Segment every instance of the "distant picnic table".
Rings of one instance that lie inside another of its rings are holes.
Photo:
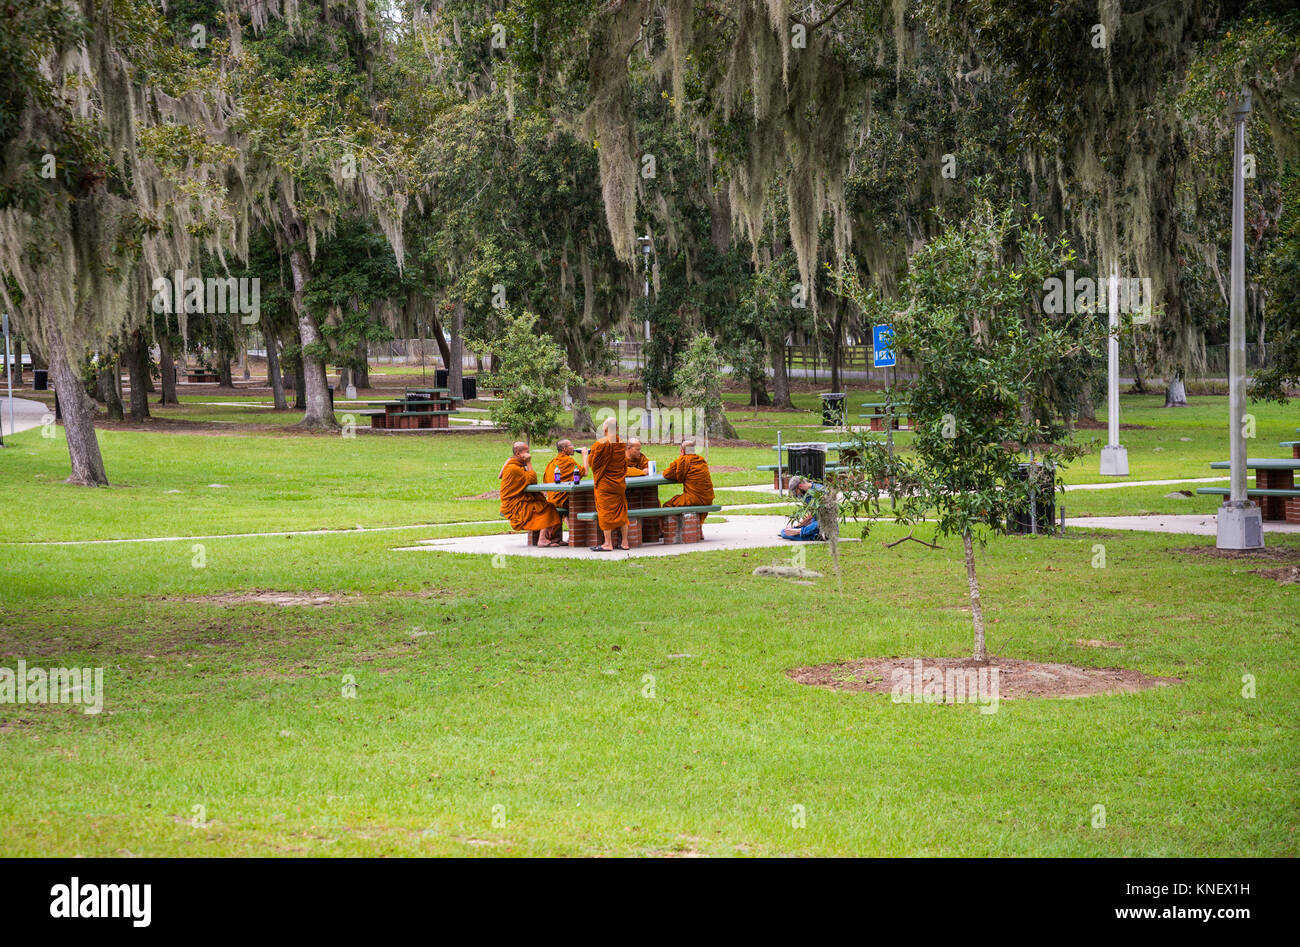
[[[626,530],[628,545],[633,548],[652,543],[683,543],[700,542],[702,535],[699,514],[720,511],[719,505],[691,507],[663,507],[659,502],[658,487],[675,482],[658,475],[626,478],[626,496],[629,520]],[[596,515],[594,480],[584,479],[579,482],[543,483],[527,486],[526,491],[544,493],[561,492],[569,494],[566,515],[570,546],[588,548],[602,541]]]
[[[385,403],[381,409],[363,411],[358,414],[370,418],[372,428],[393,429],[449,429],[449,418],[455,409],[455,402],[463,399],[453,395],[448,388],[407,388],[402,398]]]

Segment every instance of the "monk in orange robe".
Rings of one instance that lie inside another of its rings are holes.
[[[626,477],[644,476],[649,472],[650,460],[641,452],[641,442],[635,438],[629,438],[626,449],[627,465]]]
[[[531,455],[527,443],[515,442],[512,455],[500,472],[500,511],[514,530],[525,530],[536,534],[536,545],[544,547],[563,545],[559,541],[562,521],[555,508],[543,494],[527,492],[526,487],[537,483],[537,476],[531,465]]]
[[[703,506],[712,505],[715,494],[707,462],[695,452],[695,442],[689,439],[682,442],[679,455],[662,473],[663,477],[670,481],[681,483],[684,491],[679,495],[671,498],[664,503],[664,507],[683,506]],[[700,520],[702,525],[708,514],[701,513]]]
[[[610,551],[614,548],[613,537],[615,530],[622,530],[620,549],[629,549],[625,528],[629,521],[626,497],[626,445],[618,438],[617,419],[608,418],[602,426],[602,437],[592,446],[588,457],[591,474],[594,481],[594,495],[598,525],[604,535],[604,544],[591,547],[592,551]]]
[[[557,442],[557,454],[547,465],[541,480],[544,485],[554,484],[556,471],[559,471],[561,482],[572,484],[575,468],[581,476],[586,474],[586,466],[574,457],[575,450],[571,441],[565,439]],[[562,491],[551,491],[545,495],[549,502],[558,508],[568,507],[569,493]]]

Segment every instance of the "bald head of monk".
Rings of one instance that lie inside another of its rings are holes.
[[[641,454],[641,443],[639,439],[635,438],[630,438],[627,443],[625,454],[630,458],[637,457]]]
[[[523,442],[515,442],[513,446],[513,456],[519,459],[523,464],[527,465],[531,459],[530,449],[527,443]]]
[[[696,454],[695,441],[692,439],[686,439],[681,443],[680,450],[680,455]]]
[[[618,435],[618,423],[616,418],[610,417],[603,422],[601,429],[601,435],[602,439],[616,440]]]
[[[574,452],[574,446],[570,440],[566,439],[563,439],[558,441],[556,445],[557,453],[563,455],[572,455]]]

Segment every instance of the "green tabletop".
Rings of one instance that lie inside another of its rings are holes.
[[[858,442],[836,442],[832,443],[816,442],[793,442],[770,447],[771,450],[806,449],[809,447],[820,448],[826,450],[839,450],[851,448],[857,446]]]
[[[1245,466],[1250,469],[1282,470],[1289,469],[1295,470],[1300,468],[1300,458],[1284,459],[1278,459],[1268,458],[1264,459],[1254,458],[1247,458]],[[1222,461],[1209,464],[1214,469],[1230,469],[1231,461]]]
[[[559,484],[551,482],[531,485],[525,489],[530,492],[563,492],[588,491],[594,489],[594,481],[590,479],[584,479],[578,484],[574,484],[571,479],[567,479]],[[658,486],[675,482],[658,475],[650,476],[626,477],[627,488],[650,486]]]

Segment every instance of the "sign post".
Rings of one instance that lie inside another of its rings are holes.
[[[880,368],[894,367],[896,363],[896,355],[893,348],[893,337],[892,326],[887,324],[873,326],[873,367]]]

